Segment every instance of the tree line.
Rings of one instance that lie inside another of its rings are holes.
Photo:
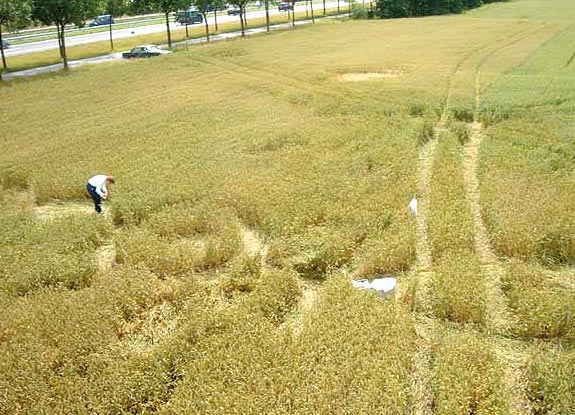
[[[193,6],[202,14],[206,23],[206,34],[209,41],[209,30],[207,24],[207,14],[221,9],[228,3],[236,6],[241,10],[240,17],[242,31],[244,35],[246,5],[253,0],[0,0],[0,42],[2,41],[4,32],[22,29],[34,24],[56,26],[60,56],[65,69],[69,68],[66,50],[65,37],[66,28],[72,25],[83,27],[86,21],[99,14],[109,14],[113,16],[132,15],[139,15],[149,13],[164,13],[167,32],[168,44],[171,48],[171,38],[169,20],[171,14],[180,10],[186,10]],[[269,31],[269,6],[274,0],[263,0],[266,11],[266,19]],[[7,68],[6,60],[3,47],[1,51],[3,69]],[[110,43],[113,50],[112,29],[110,21]]]
[[[507,0],[377,0],[375,10],[378,17],[383,18],[392,18],[417,17],[448,14],[455,13],[460,13],[466,10],[478,7],[484,4]]]
[[[48,25],[56,26],[59,50],[65,68],[68,68],[68,61],[66,53],[65,38],[66,27],[72,24],[80,27],[84,26],[86,20],[103,13],[115,15],[123,14],[131,1],[127,0],[0,0],[0,41],[3,41],[3,34],[5,30],[13,31],[25,28],[33,24]],[[2,50],[3,68],[7,67],[3,48]],[[167,0],[148,0],[159,4]]]
[[[164,13],[169,46],[171,47],[171,38],[169,22],[170,14],[179,10],[186,10],[193,4],[203,16],[206,28],[206,35],[209,41],[209,31],[207,23],[207,12],[216,12],[227,3],[234,5],[240,9],[241,30],[243,35],[246,22],[246,6],[253,0],[0,0],[0,42],[2,41],[4,31],[22,29],[33,23],[56,26],[60,56],[66,70],[69,66],[66,52],[65,35],[66,28],[73,24],[82,27],[88,19],[100,14],[109,14],[113,16],[130,15],[138,15],[148,13]],[[413,17],[457,13],[489,3],[508,0],[376,0],[375,13],[379,18]],[[266,12],[266,23],[269,31],[269,6],[279,0],[263,0]],[[1,51],[3,68],[7,68],[3,47]],[[110,22],[110,43],[113,50],[112,27]],[[287,0],[293,5],[296,0]],[[217,19],[215,19],[217,29]]]

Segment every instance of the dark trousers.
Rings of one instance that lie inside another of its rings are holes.
[[[96,212],[100,214],[102,210],[101,207],[101,199],[100,195],[96,192],[96,187],[91,185],[87,182],[86,188],[92,199],[94,203]]]

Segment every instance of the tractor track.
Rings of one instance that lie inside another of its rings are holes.
[[[468,63],[476,62],[473,66],[475,71],[474,94],[474,122],[469,124],[472,131],[470,142],[463,148],[464,164],[464,175],[467,203],[474,219],[476,252],[480,259],[482,272],[485,277],[488,300],[488,320],[489,332],[502,334],[507,333],[512,320],[501,287],[501,279],[504,269],[490,245],[487,231],[482,219],[480,201],[480,186],[477,168],[480,148],[482,141],[482,126],[477,122],[481,103],[481,92],[485,87],[481,82],[481,68],[486,65],[490,58],[503,49],[510,48],[534,33],[522,28],[510,36],[492,44],[481,46],[470,51],[456,64],[448,76],[443,109],[440,118],[435,126],[435,138],[420,148],[418,167],[417,190],[419,206],[416,222],[417,241],[416,246],[417,260],[413,270],[416,281],[416,292],[414,301],[416,313],[415,324],[418,341],[412,385],[412,390],[417,404],[413,411],[416,415],[431,415],[433,411],[433,394],[432,390],[433,374],[431,344],[437,330],[437,322],[433,315],[430,287],[434,275],[433,260],[429,244],[427,218],[429,210],[430,191],[436,147],[450,120],[452,97],[457,78]],[[496,345],[494,352],[505,368],[505,382],[509,399],[510,415],[531,414],[524,386],[524,375],[522,371],[526,356],[515,347],[506,354],[504,346]],[[542,30],[546,25],[542,25],[538,30]]]
[[[473,49],[466,53],[453,69],[448,78],[446,88],[446,96],[443,114],[447,115],[451,106],[451,100],[455,79],[461,70],[467,62],[479,57],[479,60],[475,66],[476,70],[479,71],[489,59],[492,56],[503,49],[511,47],[515,45],[522,40],[534,34],[535,33],[528,28],[523,28],[514,32],[509,36],[488,45],[484,45]],[[542,23],[541,26],[535,31],[538,32],[544,29],[547,25]]]
[[[279,85],[283,89],[290,90],[298,94],[306,93],[316,97],[332,99],[334,103],[343,100],[356,102],[360,101],[364,103],[366,99],[371,99],[375,102],[380,102],[380,98],[371,98],[365,95],[357,96],[349,93],[348,89],[338,86],[339,83],[330,83],[328,88],[321,84],[300,77],[289,75],[276,71],[258,68],[235,62],[225,61],[225,62],[207,59],[198,59],[198,61],[209,66],[216,66],[221,70],[229,74],[233,74],[242,73],[242,76],[246,76],[253,80],[261,83],[263,79],[269,85]],[[272,93],[265,88],[261,88],[262,92]]]
[[[489,234],[482,217],[481,200],[481,188],[479,176],[479,164],[480,150],[483,139],[483,125],[478,121],[481,98],[481,68],[492,54],[488,55],[475,70],[475,98],[474,121],[468,125],[472,133],[470,139],[463,147],[463,173],[466,192],[466,201],[474,223],[474,238],[476,255],[479,260],[486,291],[487,314],[486,319],[487,333],[491,335],[508,336],[515,322],[501,287],[501,282],[505,274],[505,268],[492,248],[490,243]],[[508,399],[510,414],[515,415],[532,414],[525,388],[524,375],[522,370],[527,358],[524,353],[519,353],[514,345],[506,344],[513,348],[503,347],[497,342],[492,349],[504,369],[504,380]],[[512,360],[509,356],[515,356]]]

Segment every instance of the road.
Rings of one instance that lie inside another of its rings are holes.
[[[45,40],[21,44],[16,44],[4,51],[7,57],[55,49],[59,48],[57,39]],[[113,39],[118,39],[143,35],[166,31],[166,24],[158,24],[121,29],[113,29]],[[68,47],[95,42],[105,41],[109,41],[109,31],[103,31],[103,32],[81,35],[70,36],[66,37],[66,46]],[[230,16],[223,12],[217,15],[218,24],[233,21],[239,21],[239,16]],[[265,10],[252,11],[247,13],[248,27],[250,19],[265,17]],[[313,6],[315,16],[321,16],[323,11],[323,3],[316,3]],[[287,12],[279,12],[276,5],[272,8],[270,7],[270,15],[285,14],[287,22]],[[301,12],[306,10],[306,4],[302,3],[296,3],[295,8],[295,12]],[[342,0],[339,2],[342,13],[348,11],[348,4]],[[170,21],[170,30],[178,30],[184,26]],[[326,2],[326,8],[337,8],[338,2]],[[214,18],[212,13],[207,21],[210,26],[214,26]]]
[[[2,80],[7,81],[52,72],[57,72],[62,70],[62,63],[55,64],[19,71],[6,73],[2,74]],[[94,64],[118,60],[122,60],[122,52],[117,52],[79,60],[70,60],[68,65],[72,68],[89,64]],[[234,31],[210,36],[210,41],[216,41],[241,36],[241,31]],[[266,32],[266,26],[246,29],[245,34],[248,36],[254,34]],[[271,30],[277,30],[286,28],[292,25],[291,21],[287,21],[286,15],[286,23],[276,24],[270,27]],[[206,37],[185,41],[189,44],[196,44],[206,42]],[[98,41],[92,39],[101,39],[93,35],[87,35],[83,42],[78,44],[93,42]],[[40,49],[34,51],[51,49],[58,46],[55,40],[55,46],[47,47],[44,41],[34,43],[41,43]],[[298,25],[312,24],[311,20],[301,20],[294,23]],[[165,30],[165,24],[163,25],[155,25],[157,31],[161,31]],[[239,16],[224,16],[230,20],[234,18],[239,19]],[[249,14],[247,19],[256,17],[259,14]],[[342,15],[327,17],[334,18],[347,16],[347,14],[340,14]],[[218,16],[218,23],[223,22]],[[143,27],[132,29],[137,31]],[[180,28],[182,27],[173,25],[172,27]],[[266,15],[264,10],[261,14]],[[110,35],[106,31],[105,35]],[[320,15],[319,19],[324,18]],[[27,54],[32,52],[23,52]],[[109,38],[105,37],[106,41]],[[278,13],[276,9],[275,13]]]

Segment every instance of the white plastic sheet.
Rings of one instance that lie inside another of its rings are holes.
[[[371,291],[375,291],[378,297],[383,298],[394,297],[395,293],[395,289],[397,284],[396,278],[392,277],[385,277],[383,278],[377,278],[370,281],[366,279],[356,280],[352,280],[352,285],[359,289],[363,289]]]
[[[414,197],[413,197],[410,202],[409,205],[409,209],[412,216],[412,217],[416,217],[418,212],[418,200]]]

